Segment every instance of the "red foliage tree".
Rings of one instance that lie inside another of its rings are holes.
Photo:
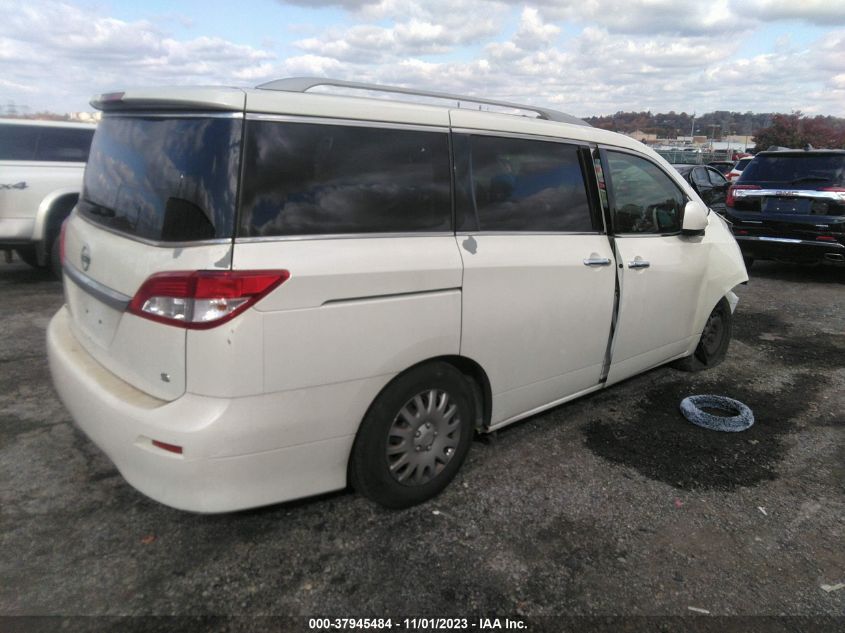
[[[758,150],[765,150],[772,146],[778,146],[796,148],[802,148],[809,144],[816,148],[845,148],[845,124],[840,120],[830,117],[818,116],[811,118],[806,117],[800,112],[795,112],[789,115],[775,115],[771,125],[758,131],[754,138]]]

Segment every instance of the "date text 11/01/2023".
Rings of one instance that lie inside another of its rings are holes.
[[[528,629],[526,623],[520,619],[502,618],[426,618],[309,618],[308,629],[314,631],[349,630],[395,630],[422,631],[459,630],[477,630],[481,631],[500,630],[523,630]]]

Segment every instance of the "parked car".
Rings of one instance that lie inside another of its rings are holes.
[[[655,153],[626,136],[590,127],[574,117],[546,109],[451,95],[451,99],[536,111],[538,118],[395,101],[307,92],[316,85],[407,93],[406,89],[321,79],[294,78],[268,83],[255,89],[194,88],[113,92],[92,102],[105,113],[94,139],[81,198],[63,233],[65,301],[48,328],[48,350],[54,385],[78,426],[111,458],[128,482],[149,496],[174,507],[203,512],[232,511],[341,489],[348,485],[387,507],[404,507],[430,498],[449,484],[467,454],[474,432],[486,433],[672,360],[689,370],[719,364],[729,347],[735,286],[748,280],[739,250],[725,221],[709,211],[686,181]],[[412,92],[420,97],[443,97],[442,93]]]
[[[676,164],[673,166],[693,188],[710,208],[722,215],[725,215],[725,205],[727,190],[730,184],[724,176],[717,170],[709,166]]]
[[[711,161],[706,164],[711,167],[712,167],[718,171],[725,177],[734,167],[737,161],[717,161]]]
[[[754,157],[745,157],[747,158],[742,158],[737,161],[732,169],[728,173],[726,177],[731,182],[735,181],[742,173],[745,168],[746,168],[753,158]]]
[[[812,263],[824,262],[836,264],[845,264],[845,150],[778,150],[760,152],[746,168],[737,182],[730,187],[726,202],[727,216],[733,224],[733,231],[749,265],[755,259],[773,259]]]
[[[13,119],[0,119],[0,250],[15,250],[23,261],[35,267],[51,267],[57,278],[61,276],[58,248],[58,238],[61,225],[77,202],[82,183],[84,168],[95,127],[91,124]]]

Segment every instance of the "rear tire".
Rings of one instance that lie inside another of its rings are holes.
[[[440,493],[454,477],[466,457],[471,442],[475,417],[471,387],[464,374],[445,362],[431,362],[412,369],[389,384],[372,404],[359,429],[350,457],[349,476],[353,488],[369,499],[387,508],[405,508],[422,502]]]
[[[723,297],[715,307],[708,318],[696,349],[692,355],[679,360],[674,363],[675,367],[684,371],[699,371],[715,367],[724,360],[729,346],[732,332],[732,314],[728,301]]]

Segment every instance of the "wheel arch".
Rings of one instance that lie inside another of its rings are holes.
[[[481,430],[489,428],[492,410],[492,393],[489,379],[486,373],[479,363],[465,356],[457,355],[441,355],[420,361],[400,372],[389,380],[379,391],[370,404],[367,410],[368,412],[385,390],[397,380],[409,373],[424,365],[435,362],[443,362],[451,365],[466,377],[472,389],[476,411],[475,428]]]
[[[715,213],[710,213],[704,240],[705,244],[710,247],[706,264],[707,275],[702,281],[699,294],[696,314],[692,324],[692,341],[687,353],[693,354],[710,313],[723,298],[727,300],[733,313],[736,307],[738,299],[734,291],[740,285],[748,282],[748,276],[741,252],[725,221]]]
[[[39,264],[43,265],[47,263],[50,254],[47,245],[57,234],[62,221],[69,216],[78,201],[80,193],[77,189],[60,189],[52,192],[43,198],[37,210],[33,235],[33,241],[36,245],[36,252]]]

